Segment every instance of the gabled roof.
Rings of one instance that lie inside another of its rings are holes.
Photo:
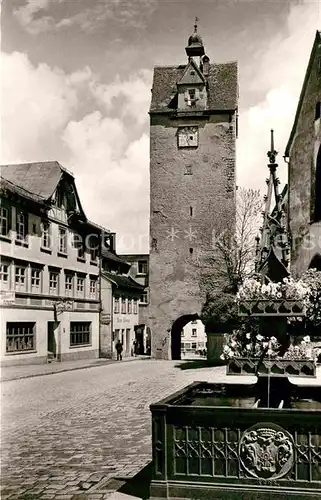
[[[67,173],[73,177],[70,173],[65,170],[57,161],[50,161],[46,162],[41,162],[20,164],[2,165],[0,173],[2,177],[11,183],[39,197],[39,199],[48,200],[54,192],[60,180],[63,173]]]
[[[108,280],[114,284],[119,288],[132,290],[140,293],[144,290],[144,286],[141,285],[129,276],[125,276],[111,273],[106,271],[102,271],[102,277]]]
[[[238,96],[237,65],[236,61],[222,64],[211,64],[209,67],[209,73],[207,78],[208,86],[208,94],[207,109],[214,111],[234,111],[237,107]],[[150,109],[150,113],[159,112],[174,112],[170,105],[177,93],[177,83],[181,80],[187,65],[180,66],[154,67],[154,73],[152,95],[152,99]]]
[[[45,203],[46,201],[41,196],[37,195],[34,194],[16,185],[4,178],[0,176],[0,192],[8,191],[12,193],[14,193],[28,200],[33,201],[37,203]]]
[[[300,95],[295,117],[294,121],[288,142],[285,151],[285,156],[288,157],[289,155],[293,140],[295,136],[298,120],[301,112],[302,106],[310,76],[313,67],[315,63],[315,58],[318,46],[321,44],[321,31],[317,30],[310,56],[303,84]]]
[[[205,84],[205,79],[203,75],[197,66],[193,59],[191,59],[189,63],[187,65],[180,80],[177,83],[177,85],[186,85],[186,84],[190,85]]]

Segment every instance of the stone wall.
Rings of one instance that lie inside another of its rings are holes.
[[[184,315],[199,314],[205,301],[205,290],[202,284],[202,276],[208,265],[208,257],[213,254],[213,237],[220,231],[234,228],[235,220],[235,121],[229,122],[229,114],[215,114],[205,117],[170,118],[163,115],[151,115],[150,142],[150,183],[151,195],[150,218],[150,274],[149,278],[150,290],[150,324],[152,331],[152,356],[169,360],[171,356],[171,329],[175,320]],[[199,140],[197,148],[178,148],[177,135],[178,126],[197,125],[199,129]]]
[[[314,255],[321,252],[321,228],[320,223],[314,223],[314,201],[316,170],[316,159],[321,141],[320,118],[316,120],[316,105],[321,99],[321,83],[319,65],[319,59],[321,55],[321,48],[317,47],[312,67],[310,73],[297,122],[295,128],[295,132],[289,155],[289,217],[292,242],[291,268],[293,275],[298,276],[307,269]]]

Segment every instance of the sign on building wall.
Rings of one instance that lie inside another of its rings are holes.
[[[0,305],[11,305],[15,303],[15,292],[9,291],[0,291]]]
[[[100,323],[103,324],[109,325],[111,321],[111,314],[109,313],[102,313],[100,317]]]

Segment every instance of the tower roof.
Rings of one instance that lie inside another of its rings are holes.
[[[198,27],[197,22],[198,22],[198,18],[196,17],[194,26],[194,30],[193,34],[189,37],[188,41],[188,45],[185,50],[186,50],[186,52],[189,57],[198,56],[202,56],[205,54],[202,37],[201,37],[197,31]]]
[[[236,61],[220,64],[210,64],[207,78],[208,92],[207,110],[215,111],[234,111],[237,107],[238,96],[237,65]],[[175,99],[177,96],[177,83],[180,82],[186,69],[186,64],[179,66],[167,66],[163,67],[155,66],[154,71],[152,93],[152,98],[150,110],[151,113],[172,113],[176,111]]]

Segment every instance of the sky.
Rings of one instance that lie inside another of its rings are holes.
[[[270,129],[274,129],[281,185],[287,181],[287,171],[283,156],[292,125],[316,30],[321,28],[321,0],[15,0],[2,0],[1,107],[1,164],[56,160],[73,173],[85,213],[89,219],[117,233],[117,252],[122,253],[147,253],[149,249],[148,235],[149,197],[149,109],[154,65],[186,64],[185,47],[192,32],[195,16],[199,18],[199,32],[203,39],[206,53],[212,62],[238,61],[239,79],[239,136],[237,140],[237,185],[266,191],[265,180],[268,174],[266,153],[269,149]]]

